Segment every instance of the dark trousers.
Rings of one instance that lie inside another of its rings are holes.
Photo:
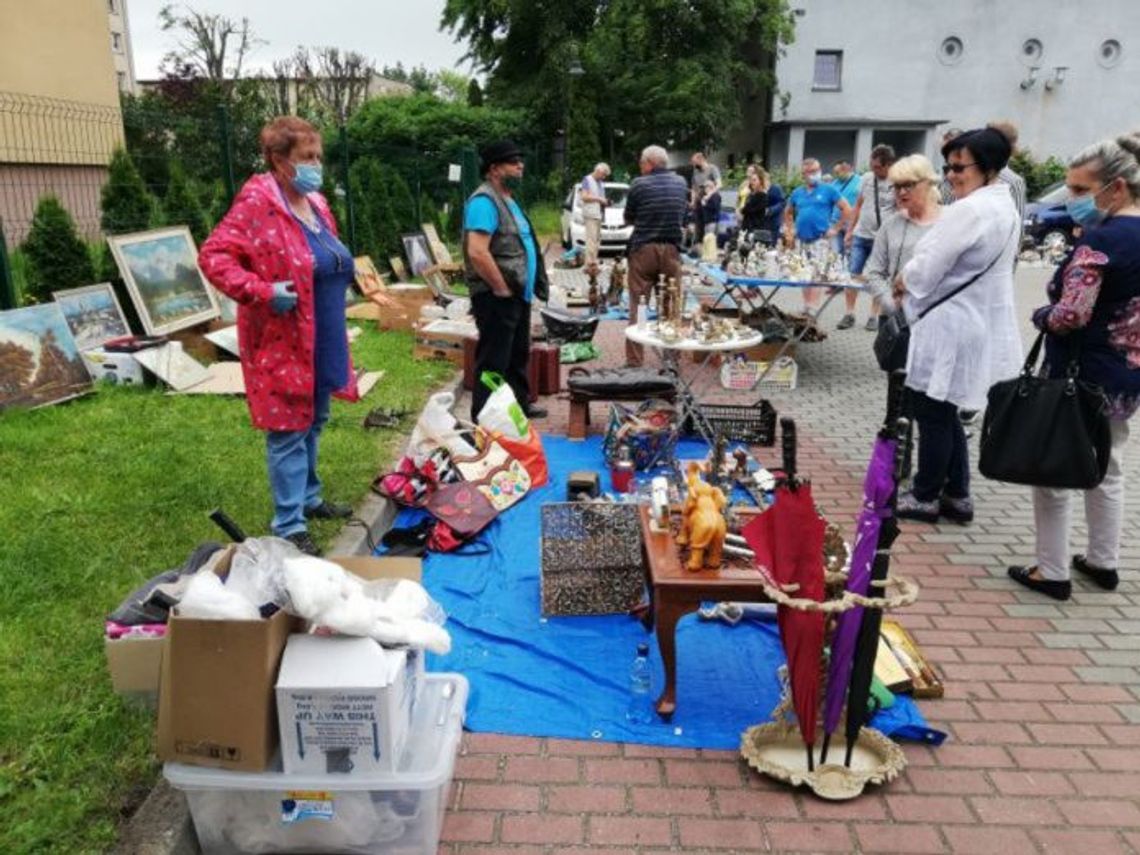
[[[636,326],[639,319],[639,310],[641,298],[649,295],[651,290],[656,287],[659,275],[664,275],[666,279],[681,279],[682,269],[679,249],[676,245],[661,243],[649,243],[636,248],[629,254],[628,277],[628,290],[630,325]],[[627,339],[625,343],[626,363],[631,366],[640,366],[644,358],[643,347]]]
[[[934,400],[922,393],[908,389],[908,406],[919,430],[918,453],[918,466],[913,478],[912,487],[915,498],[924,502],[937,500],[943,493],[950,498],[963,498],[969,496],[969,461],[966,435],[958,415],[958,408],[952,403]]]
[[[471,418],[474,422],[491,392],[480,380],[483,371],[492,371],[500,374],[506,379],[523,411],[527,410],[529,398],[528,364],[530,348],[530,304],[516,296],[499,298],[490,292],[481,292],[472,296],[472,308],[479,334],[475,357],[475,384],[472,396]]]

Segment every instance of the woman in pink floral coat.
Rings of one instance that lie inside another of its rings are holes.
[[[199,264],[206,277],[220,290],[238,303],[238,336],[248,404],[254,426],[266,432],[269,479],[275,507],[272,530],[309,554],[320,554],[307,529],[306,519],[348,517],[351,507],[324,501],[316,469],[320,434],[328,419],[331,394],[355,400],[356,388],[349,355],[345,318],[345,293],[353,277],[353,255],[340,241],[328,204],[318,191],[322,184],[320,135],[310,124],[296,117],[279,117],[261,131],[261,143],[268,172],[254,176],[242,187],[231,208],[200,249]]]

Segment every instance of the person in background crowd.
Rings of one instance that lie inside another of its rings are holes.
[[[505,378],[524,413],[531,419],[545,418],[547,411],[529,404],[530,318],[533,299],[546,300],[550,288],[536,235],[529,219],[512,196],[512,190],[521,182],[524,170],[523,154],[513,142],[503,139],[485,146],[480,152],[483,182],[471,195],[465,205],[463,243],[466,280],[479,337],[475,357],[475,377],[481,377],[484,371],[497,372]],[[475,421],[491,392],[484,383],[476,382],[472,395],[471,418]]]
[[[634,226],[629,242],[628,284],[630,325],[637,325],[641,299],[646,297],[661,273],[668,279],[681,277],[680,249],[689,195],[684,179],[667,169],[668,157],[666,149],[652,144],[642,151],[639,162],[641,175],[632,182],[624,209],[625,222]],[[626,339],[626,365],[641,366],[644,356],[642,346]]]
[[[832,183],[849,205],[853,207],[858,203],[860,185],[860,180],[847,159],[838,159],[833,165],[833,178]],[[847,232],[846,227],[837,232],[834,239],[834,246],[837,254],[846,257],[847,251],[845,240]],[[839,225],[839,216],[837,210],[833,214],[833,225]]]
[[[1024,178],[1007,165],[1000,173],[999,179],[1009,190],[1022,225],[1024,222],[1027,200],[1026,184]],[[1008,121],[990,122],[987,127],[1000,133],[1007,139],[1013,153],[1016,154],[1018,150],[1017,146],[1019,135],[1017,127]]]
[[[722,185],[721,174],[719,168],[707,160],[704,152],[696,152],[691,156],[690,163],[693,169],[690,181],[690,199],[695,204],[703,196],[706,183],[711,179],[715,184],[718,191]]]
[[[954,197],[952,186],[948,177],[944,177],[939,186],[941,198],[941,204],[945,206],[953,203]],[[963,132],[960,128],[955,127],[951,127],[944,132],[942,138],[942,146],[945,146]]]
[[[767,185],[768,203],[768,209],[765,224],[765,228],[769,235],[769,244],[774,246],[779,237],[783,222],[784,213],[787,201],[782,187],[776,183],[765,172],[765,181]]]
[[[768,229],[768,217],[770,182],[767,171],[756,167],[748,180],[748,187],[744,204],[740,210],[742,234]]]
[[[710,180],[705,183],[695,217],[697,228],[697,243],[706,234],[716,234],[722,203],[720,192],[715,182]]]
[[[749,163],[746,168],[745,178],[738,187],[736,209],[738,215],[742,216],[747,197],[750,191],[750,186],[752,177],[757,174],[757,165]]]
[[[579,190],[585,234],[585,265],[597,264],[600,247],[601,229],[605,207],[608,203],[606,197],[603,183],[611,174],[610,167],[605,162],[597,164],[591,172],[583,178]]]
[[[793,191],[787,202],[784,212],[784,240],[790,245],[795,239],[804,244],[811,244],[823,239],[829,240],[850,222],[852,210],[833,185],[823,184],[819,160],[810,157],[802,162],[801,168],[804,184]],[[817,311],[819,303],[819,288],[804,288],[803,292],[804,308],[810,315]],[[840,218],[836,225],[831,225],[833,212],[838,207]]]
[[[1045,369],[1050,377],[1065,377],[1071,357],[1070,345],[1078,346],[1080,379],[1100,386],[1107,395],[1112,441],[1106,476],[1098,486],[1083,493],[1089,545],[1085,555],[1069,555],[1071,490],[1033,488],[1036,534],[1036,564],[1007,569],[1012,580],[1061,601],[1071,597],[1070,566],[1101,588],[1111,591],[1117,587],[1124,505],[1123,455],[1129,432],[1129,421],[1140,405],[1140,133],[1098,143],[1079,153],[1070,163],[1065,182],[1071,194],[1067,204],[1071,218],[1085,230],[1072,251],[1055,273],[1048,288],[1049,304],[1033,312],[1033,324],[1047,335]]]
[[[910,260],[919,241],[937,222],[942,212],[938,187],[940,180],[928,159],[921,155],[911,155],[894,162],[887,175],[895,191],[896,209],[885,221],[876,234],[871,252],[862,274],[875,300],[885,307],[885,311],[893,311],[892,282]]]
[[[1014,304],[1012,260],[1018,249],[1019,222],[1012,200],[998,176],[1010,156],[1010,146],[1003,135],[989,128],[964,133],[941,149],[957,200],[919,242],[893,287],[912,328],[906,368],[909,406],[919,428],[918,463],[911,489],[898,497],[898,517],[936,523],[940,515],[960,524],[972,522],[974,510],[969,490],[969,463],[965,432],[958,416],[958,407],[980,408],[992,383],[1018,375],[1023,357]],[[917,315],[960,287],[965,286],[919,321]]]
[[[896,208],[892,186],[888,178],[889,169],[896,159],[894,149],[887,145],[878,145],[871,150],[870,169],[861,179],[858,200],[854,208],[854,228],[848,230],[846,241],[849,248],[848,270],[853,275],[861,275],[872,247],[877,230]],[[854,326],[858,292],[848,288],[844,294],[846,312],[837,325],[838,329],[848,329]],[[872,298],[865,329],[872,331],[877,330],[880,304]]]
[[[326,501],[317,471],[320,434],[328,420],[331,395],[355,400],[357,393],[349,352],[345,315],[346,291],[355,276],[353,254],[339,241],[335,219],[319,190],[322,185],[322,145],[320,133],[305,120],[291,116],[274,119],[260,131],[260,144],[267,171],[247,180],[227,213],[200,248],[198,264],[209,282],[238,303],[237,323],[247,402],[254,426],[266,432],[267,467],[274,508],[271,531],[310,555],[321,554],[307,528],[307,519],[348,518],[352,507]]]

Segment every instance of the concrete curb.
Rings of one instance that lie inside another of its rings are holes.
[[[111,851],[112,855],[199,855],[200,849],[185,797],[160,777],[152,791],[122,830],[119,841]],[[395,504],[370,490],[354,515],[367,525],[367,532],[361,524],[346,525],[327,550],[330,555],[366,555],[370,553],[369,539],[376,543],[391,526],[398,511]],[[453,379],[432,393],[451,392],[458,397],[462,390],[462,375],[459,371]]]

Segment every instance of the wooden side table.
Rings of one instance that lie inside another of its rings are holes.
[[[643,620],[648,630],[655,627],[665,674],[665,687],[656,702],[656,710],[661,719],[670,720],[676,708],[676,659],[675,628],[681,617],[698,609],[702,601],[768,602],[759,572],[752,568],[726,567],[715,570],[688,571],[681,563],[672,533],[654,531],[651,525],[649,507],[641,506],[639,510],[647,585],[650,601]]]

